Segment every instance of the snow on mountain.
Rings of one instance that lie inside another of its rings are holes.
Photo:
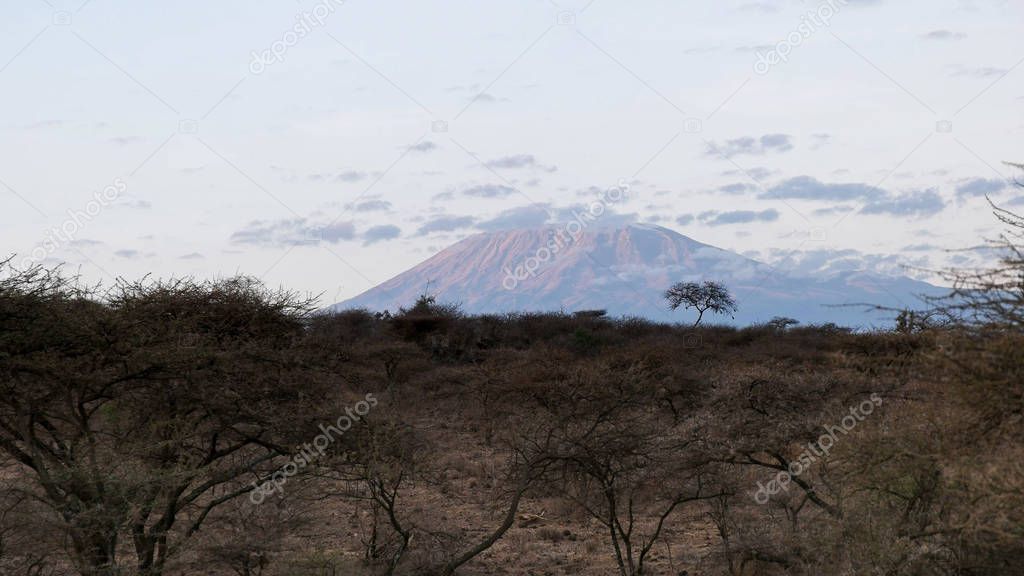
[[[576,230],[559,227],[482,233],[464,239],[409,270],[349,300],[333,305],[333,309],[362,308],[393,311],[412,304],[427,288],[441,302],[457,302],[469,313],[606,309],[611,316],[629,315],[664,321],[692,321],[692,311],[670,312],[661,294],[674,282],[689,280],[716,280],[724,283],[735,296],[740,308],[734,319],[713,316],[709,321],[745,324],[765,321],[775,316],[788,316],[806,323],[834,322],[841,325],[866,327],[888,324],[887,315],[849,304],[869,304],[902,308],[921,308],[920,294],[940,294],[943,290],[911,278],[847,272],[818,278],[792,277],[773,267],[692,239],[657,225],[635,224],[624,227]]]

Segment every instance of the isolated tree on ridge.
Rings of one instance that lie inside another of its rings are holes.
[[[673,285],[666,291],[664,296],[669,302],[671,310],[676,310],[681,306],[687,309],[693,308],[698,311],[698,316],[693,326],[696,327],[700,322],[705,312],[709,310],[717,314],[727,313],[731,314],[738,310],[736,302],[726,287],[721,283],[713,281],[704,281],[703,283],[691,282],[680,282]]]

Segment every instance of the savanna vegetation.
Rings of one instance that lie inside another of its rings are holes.
[[[311,302],[248,279],[124,283],[100,291],[51,270],[6,270],[0,285],[0,574],[9,575],[497,575],[1012,575],[1024,567],[1024,336],[1021,325],[1024,272],[1014,235],[1022,221],[1000,212],[1010,228],[1000,269],[958,274],[952,299],[932,303],[935,315],[903,315],[897,330],[860,333],[834,326],[795,326],[786,318],[753,327],[663,325],[590,313],[467,316],[428,297],[395,314],[315,313]]]

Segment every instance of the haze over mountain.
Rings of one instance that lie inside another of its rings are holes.
[[[692,311],[670,312],[661,294],[675,281],[717,280],[727,284],[740,306],[735,318],[711,317],[709,321],[745,324],[765,321],[775,316],[788,316],[806,323],[833,322],[845,326],[866,327],[887,324],[890,314],[866,311],[864,307],[843,305],[866,303],[903,308],[920,307],[920,294],[941,294],[943,289],[910,278],[858,272],[841,272],[819,277],[794,277],[763,263],[697,241],[669,229],[655,225],[635,224],[619,228],[590,228],[571,236],[562,226],[475,234],[437,253],[433,257],[354,298],[334,305],[332,309],[359,308],[394,311],[411,305],[424,291],[436,296],[438,301],[458,303],[469,313],[606,309],[611,316],[628,315],[663,321],[693,321]]]

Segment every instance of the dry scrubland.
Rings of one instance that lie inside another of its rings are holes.
[[[305,303],[242,278],[204,285],[190,282],[124,284],[100,296],[38,269],[0,282],[0,574],[147,574],[332,575],[393,574],[531,575],[614,574],[709,575],[800,574],[957,575],[1020,574],[1024,561],[1024,338],[1018,329],[923,328],[904,321],[901,331],[856,334],[834,327],[694,328],[581,315],[465,316],[427,300],[391,317],[355,311],[328,316],[309,315]],[[773,495],[756,491],[791,466],[796,475]],[[821,437],[832,426],[834,441]]]

